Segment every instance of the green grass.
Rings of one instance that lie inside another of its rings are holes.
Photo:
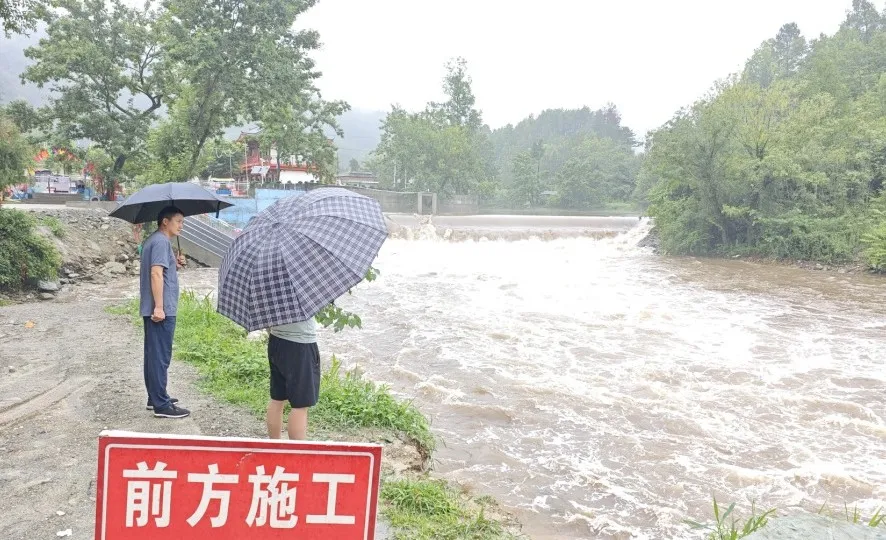
[[[174,358],[194,365],[201,376],[201,383],[205,391],[227,402],[245,407],[263,419],[268,398],[268,366],[265,340],[249,341],[243,329],[216,312],[209,299],[186,292],[181,295],[178,311],[174,349]],[[394,536],[399,539],[501,539],[514,538],[499,521],[485,514],[496,503],[489,497],[471,498],[461,494],[442,481],[429,478],[425,473],[409,478],[388,476],[382,480],[380,512],[390,523]],[[323,372],[319,402],[310,412],[310,433],[347,433],[365,428],[394,432],[411,441],[424,461],[429,459],[435,447],[435,441],[425,417],[410,403],[397,400],[386,387],[361,378],[357,372],[343,373],[340,362],[334,356],[332,364]],[[108,308],[108,313],[131,317],[136,324],[141,324],[137,311],[137,299],[127,304]]]
[[[442,481],[426,478],[422,479],[403,479],[385,480],[381,490],[381,497],[385,502],[381,512],[397,530],[396,538],[421,540],[426,539],[492,539],[515,538],[498,521],[485,517],[489,499],[485,497],[467,500]]]
[[[774,516],[776,511],[774,508],[758,514],[755,506],[752,502],[750,517],[743,520],[734,517],[735,503],[732,503],[724,512],[714,497],[713,502],[714,521],[710,523],[701,523],[690,520],[684,521],[694,529],[708,530],[707,540],[739,540],[764,527],[770,518]],[[871,527],[886,527],[886,516],[883,512],[883,508],[878,508],[871,518],[863,518],[857,507],[850,511],[848,506],[844,505],[844,516],[847,521],[854,524],[862,524]],[[825,503],[817,513],[830,517],[834,517]]]
[[[724,512],[714,497],[713,504],[714,522],[704,524],[689,520],[685,521],[694,529],[702,529],[710,531],[707,536],[708,540],[736,540],[746,537],[766,525],[769,518],[775,514],[775,508],[758,514],[755,505],[752,503],[751,515],[742,521],[734,516],[735,505],[734,501]]]
[[[65,237],[66,232],[64,226],[59,219],[53,216],[45,216],[45,215],[38,218],[39,223],[48,228],[52,233],[56,237],[60,239]]]
[[[230,403],[244,406],[262,418],[268,402],[268,365],[265,340],[254,341],[246,340],[246,331],[215,311],[209,298],[196,296],[189,291],[181,295],[178,311],[174,349],[174,358],[193,364],[201,375],[201,383],[206,391]],[[319,403],[311,410],[309,426],[312,432],[352,431],[363,428],[389,430],[400,434],[413,444],[425,460],[429,458],[435,447],[435,441],[426,418],[410,403],[397,400],[386,387],[361,378],[356,372],[342,373],[340,362],[334,357],[331,365],[322,375]],[[126,306],[111,308],[110,313],[135,315],[138,303],[133,301]]]
[[[409,402],[400,401],[393,397],[386,386],[379,386],[372,382],[361,378],[357,372],[348,372],[342,376],[340,362],[333,356],[331,366],[323,373],[321,381],[321,394],[318,404],[311,411],[311,419],[324,425],[340,428],[345,427],[356,428],[365,427],[386,428],[406,434],[414,444],[424,460],[428,459],[435,448],[435,440],[429,428],[427,418]]]
[[[886,514],[884,514],[882,507],[877,509],[873,515],[869,518],[863,518],[856,505],[850,512],[848,505],[844,504],[844,516],[847,521],[854,524],[863,524],[873,528],[881,527],[886,527]],[[826,502],[819,510],[818,514],[834,517]]]

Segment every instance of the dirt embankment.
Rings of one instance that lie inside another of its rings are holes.
[[[0,292],[0,300],[15,303],[40,299],[51,300],[72,285],[79,283],[104,283],[122,276],[139,274],[139,265],[137,249],[138,240],[136,227],[121,220],[109,217],[107,211],[100,209],[80,209],[60,207],[56,209],[31,209],[24,204],[12,209],[31,212],[39,223],[38,232],[50,240],[61,255],[62,263],[56,279],[42,282],[38,289],[15,294]]]

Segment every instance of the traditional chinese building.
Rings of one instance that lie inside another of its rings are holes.
[[[245,148],[242,172],[236,180],[252,183],[263,183],[267,182],[287,184],[307,184],[319,182],[317,166],[304,160],[302,156],[292,155],[280,157],[274,144],[267,155],[262,155],[260,141],[260,130],[246,132],[241,132],[238,142],[244,143]]]

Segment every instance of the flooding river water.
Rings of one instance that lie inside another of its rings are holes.
[[[339,303],[363,315],[364,329],[321,336],[321,351],[358,366],[373,380],[385,382],[431,417],[434,431],[442,438],[435,471],[478,492],[492,495],[517,514],[532,538],[693,538],[683,519],[709,519],[711,498],[793,511],[817,511],[824,503],[841,512],[845,503],[868,514],[886,502],[886,279],[732,261],[662,258],[635,246],[648,228],[647,222],[624,218],[483,218],[491,223],[451,220],[446,227],[461,227],[463,241],[443,241],[446,231],[404,216],[398,222],[414,228],[407,238],[388,239],[376,263],[382,274],[376,282],[362,285]],[[215,271],[187,272],[185,286],[214,287]]]

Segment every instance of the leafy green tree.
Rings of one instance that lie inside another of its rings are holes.
[[[357,172],[361,170],[361,166],[359,162],[356,158],[352,158],[349,163],[349,171],[352,172]]]
[[[538,198],[532,205],[551,203],[572,208],[587,208],[589,204],[587,186],[579,176],[580,165],[591,147],[586,145],[587,140],[605,139],[613,141],[623,155],[634,161],[640,159],[632,156],[633,148],[637,145],[633,132],[621,124],[621,116],[616,106],[611,103],[597,110],[586,108],[571,110],[546,110],[536,117],[531,116],[514,126],[506,126],[493,132],[490,137],[493,145],[495,166],[500,170],[499,176],[502,187],[509,195],[509,201],[520,205],[529,201],[528,194],[539,194],[546,191],[554,191],[568,184],[572,186],[569,191],[580,198],[575,200],[561,193],[552,198]],[[519,157],[524,151],[535,157],[536,178],[529,176],[522,164],[525,158],[519,158],[521,166],[515,167]],[[605,205],[614,202],[629,202],[633,198],[629,195],[625,201],[613,201],[595,202],[595,206]],[[564,173],[568,163],[570,169]]]
[[[161,46],[156,26],[157,12],[149,7],[133,8],[119,0],[50,0],[51,10],[44,15],[47,35],[37,45],[26,50],[26,56],[35,62],[22,75],[23,80],[35,83],[41,87],[49,83],[53,98],[45,113],[63,139],[87,139],[114,157],[114,163],[106,178],[105,192],[112,197],[114,183],[122,173],[126,160],[143,150],[149,128],[164,102],[166,84],[160,64]]]
[[[517,155],[513,161],[513,168],[514,186],[512,191],[514,202],[521,206],[528,203],[532,207],[536,207],[540,205],[541,199],[541,194],[544,188],[541,182],[539,171],[540,155],[537,160],[531,151],[526,151]]]
[[[636,179],[638,162],[636,157],[628,150],[611,139],[590,137],[583,142],[577,155],[569,160],[559,172],[557,177],[558,199],[559,205],[566,208],[581,209],[593,209],[604,208],[609,203],[629,201],[633,193]]]
[[[480,112],[473,108],[474,100],[464,61],[458,60],[448,65],[444,85],[448,100],[443,103],[430,103],[422,113],[410,113],[395,105],[383,122],[381,140],[370,162],[371,169],[378,174],[384,186],[400,190],[434,191],[444,198],[459,194],[477,194],[488,198],[497,188],[494,166],[489,161],[492,151],[488,138],[488,130],[482,129]]]
[[[312,31],[296,31],[294,27],[297,17],[315,4],[315,0],[275,0],[207,2],[200,0],[165,0],[161,26],[166,56],[176,88],[175,96],[185,100],[185,105],[174,110],[189,131],[188,157],[183,161],[188,178],[199,171],[201,155],[207,141],[220,137],[225,127],[252,121],[263,123],[267,131],[276,131],[280,144],[302,153],[328,154],[323,147],[294,148],[301,143],[302,131],[313,133],[314,120],[324,121],[332,109],[341,108],[341,103],[324,103],[316,97],[313,81],[319,77],[309,53],[318,47],[318,35]]]
[[[878,34],[882,31],[884,23],[884,17],[880,15],[873,3],[868,0],[853,0],[852,4],[852,8],[848,13],[846,19],[843,24],[844,27],[857,31],[865,42],[870,42]]]
[[[641,198],[648,200],[666,251],[677,253],[722,254],[747,253],[772,257],[838,262],[854,259],[864,247],[871,266],[879,269],[886,246],[882,233],[882,205],[886,166],[886,31],[867,2],[857,0],[840,30],[833,36],[820,36],[805,49],[795,25],[788,25],[753,54],[741,78],[730,78],[718,85],[709,96],[688,108],[650,136],[643,164]]]
[[[447,73],[444,78],[443,87],[444,93],[447,97],[447,101],[440,103],[429,103],[428,110],[431,115],[438,114],[448,125],[464,127],[471,132],[479,130],[482,124],[481,113],[475,107],[476,100],[472,90],[472,81],[467,72],[467,61],[463,58],[459,57],[447,63],[446,68]]]
[[[19,34],[26,33],[34,29],[39,16],[41,5],[37,0],[0,0],[0,25],[7,37],[13,34]]]
[[[0,194],[9,186],[21,182],[25,177],[25,169],[32,163],[33,155],[32,149],[25,139],[20,133],[18,128],[11,118],[7,117],[4,110],[0,110]]]
[[[240,160],[245,150],[243,142],[229,141],[222,139],[216,139],[207,144],[206,154],[208,159],[204,170],[199,173],[200,178],[232,178],[241,172],[240,167]]]
[[[0,291],[21,289],[33,284],[38,280],[54,278],[61,263],[61,256],[49,240],[36,232],[37,220],[28,212],[0,208]]]
[[[46,134],[51,126],[47,126],[47,121],[40,111],[36,110],[28,103],[22,100],[18,100],[7,103],[3,108],[3,112],[8,118],[14,122],[20,132],[27,137],[35,145],[39,140],[32,140],[28,134],[32,134],[39,139],[45,138]]]
[[[266,149],[275,148],[277,153],[277,162],[278,168],[283,160],[293,155],[302,162],[311,164],[317,168],[316,174],[323,182],[330,183],[338,169],[334,148],[326,134],[327,129],[331,129],[339,136],[344,136],[336,119],[350,107],[342,101],[325,102],[310,94],[316,92],[312,89],[306,89],[303,96],[292,103],[270,104],[264,109],[259,123],[262,129],[261,140]]]

